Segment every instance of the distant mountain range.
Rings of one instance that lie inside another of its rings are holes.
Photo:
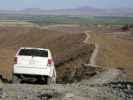
[[[133,8],[121,8],[105,9],[95,8],[87,6],[83,6],[81,7],[70,9],[61,9],[49,10],[45,10],[38,8],[29,8],[22,10],[18,11],[10,10],[0,10],[0,14],[24,14],[40,15],[78,15],[83,16],[81,15],[85,16],[83,15],[98,16],[123,16],[121,17],[133,16]]]

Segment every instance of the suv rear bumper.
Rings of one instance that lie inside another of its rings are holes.
[[[17,65],[16,63],[13,67],[13,74],[21,74],[34,75],[44,75],[52,77],[53,72],[52,74],[53,71],[51,70],[54,68],[50,67],[49,68],[47,67],[43,67],[45,68],[41,67],[37,67],[39,68],[32,66],[27,67],[29,66]]]

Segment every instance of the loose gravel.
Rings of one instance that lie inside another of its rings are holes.
[[[114,69],[109,69],[111,70],[107,70],[98,74],[89,80],[89,79],[84,80],[70,84],[53,84],[49,85],[29,84],[23,83],[25,84],[14,84],[4,83],[0,82],[0,100],[133,100],[133,82],[131,81],[123,80],[121,76],[121,81],[120,78],[121,74],[120,70]],[[104,81],[101,81],[102,80]]]

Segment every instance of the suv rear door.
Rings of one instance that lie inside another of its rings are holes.
[[[17,63],[23,65],[27,65],[24,67],[28,66],[26,67],[34,67],[32,66],[37,67],[46,67],[47,66],[48,58],[48,50],[44,50],[34,49],[21,49],[18,54],[17,59]]]

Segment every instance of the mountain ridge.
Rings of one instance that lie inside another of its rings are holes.
[[[75,8],[61,9],[52,9],[48,10],[39,8],[28,8],[21,10],[15,11],[17,10],[0,10],[0,15],[1,13],[14,14],[26,14],[41,15],[83,15],[98,16],[124,16],[122,17],[129,16],[133,16],[133,8],[112,8],[110,9],[96,8],[88,6],[82,6],[80,7]]]

